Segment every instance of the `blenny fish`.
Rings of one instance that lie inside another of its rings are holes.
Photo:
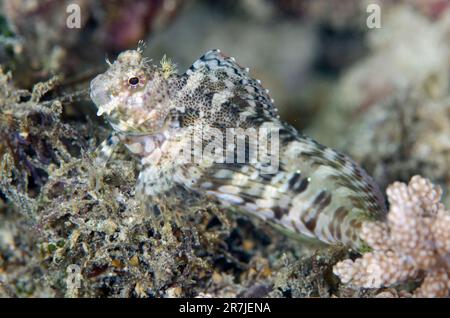
[[[386,211],[383,196],[369,175],[350,158],[307,137],[280,119],[273,101],[259,81],[251,77],[248,69],[238,65],[233,57],[228,57],[216,49],[209,51],[192,64],[186,72],[178,74],[173,63],[164,57],[160,65],[155,65],[148,59],[143,57],[142,46],[137,49],[122,52],[104,73],[97,75],[90,83],[90,97],[97,107],[97,115],[105,117],[113,129],[113,133],[101,146],[98,155],[100,162],[106,160],[112,153],[115,145],[122,143],[139,159],[141,167],[136,187],[138,193],[150,202],[180,189],[213,199],[218,204],[259,218],[289,233],[329,244],[341,244],[356,248],[361,246],[358,232],[363,221],[384,219]],[[221,140],[212,143],[218,148],[233,155],[234,160],[216,160],[214,156],[203,155],[202,160],[181,160],[181,150],[198,152],[191,142],[193,138],[202,137],[200,144],[204,148],[209,137],[221,132],[224,137],[231,129],[243,129],[257,133],[263,128],[270,128],[271,133],[257,141],[276,147],[278,158],[275,172],[263,171],[268,163],[250,159],[250,148],[257,149],[264,148],[256,142],[245,141],[244,160],[236,160],[238,149]]]

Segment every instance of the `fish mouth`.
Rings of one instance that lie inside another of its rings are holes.
[[[90,83],[90,97],[91,99],[97,107],[97,108],[101,108],[103,106],[108,104],[111,100],[111,95],[108,88],[106,84],[105,75],[101,74],[95,77]]]

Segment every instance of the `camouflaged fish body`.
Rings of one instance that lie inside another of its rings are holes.
[[[369,176],[349,158],[308,138],[280,120],[273,102],[258,80],[252,79],[248,72],[218,50],[209,51],[199,59],[183,74],[177,74],[170,63],[164,62],[159,68],[143,58],[139,49],[123,52],[105,73],[98,75],[91,83],[91,97],[98,108],[98,115],[105,115],[116,133],[105,145],[102,156],[109,156],[111,151],[109,146],[122,141],[132,153],[139,157],[142,165],[137,184],[137,190],[149,200],[159,197],[181,186],[198,194],[211,196],[221,204],[253,215],[291,232],[332,244],[341,243],[355,247],[359,246],[358,232],[362,221],[369,219],[382,219],[385,212],[383,197]],[[192,138],[198,135],[206,136],[213,135],[213,130],[225,132],[229,127],[246,129],[270,127],[277,127],[279,139],[279,168],[276,173],[261,173],[261,163],[222,163],[206,158],[201,162],[187,162],[180,160],[180,150],[190,148]]]

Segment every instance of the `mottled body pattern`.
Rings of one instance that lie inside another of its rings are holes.
[[[218,50],[209,51],[195,62],[184,74],[179,75],[166,63],[160,67],[151,64],[141,56],[139,49],[123,52],[104,74],[99,75],[91,82],[91,97],[98,108],[98,115],[105,115],[116,133],[104,144],[112,145],[122,141],[132,153],[139,157],[142,166],[137,183],[137,190],[149,201],[159,198],[179,187],[198,194],[211,196],[221,204],[253,215],[289,231],[327,243],[341,243],[355,247],[359,246],[358,232],[363,220],[384,218],[385,209],[383,198],[376,186],[368,175],[349,158],[306,137],[280,120],[273,102],[259,81],[251,78],[247,69],[242,68],[231,58],[225,56]],[[216,129],[260,127],[273,126],[279,128],[279,171],[274,174],[262,174],[257,163],[216,163],[209,160],[199,163],[184,163],[179,160],[179,152],[195,134],[203,133],[212,127]],[[108,157],[111,151],[105,150],[99,156]]]

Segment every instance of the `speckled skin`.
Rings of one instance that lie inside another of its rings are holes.
[[[385,214],[384,200],[377,187],[369,176],[351,159],[306,137],[280,120],[273,102],[259,81],[251,78],[248,72],[218,50],[209,51],[195,62],[184,74],[177,74],[170,63],[164,62],[161,67],[149,64],[140,49],[122,52],[105,73],[98,75],[91,83],[91,97],[98,108],[98,115],[106,116],[115,133],[105,144],[99,156],[100,160],[110,156],[112,145],[123,142],[131,152],[139,158],[142,166],[137,183],[137,191],[148,201],[164,198],[164,194],[182,189],[211,197],[220,204],[256,216],[285,230],[307,238],[313,238],[325,243],[346,245],[357,248],[361,244],[358,234],[362,221],[369,219],[382,219]],[[208,156],[199,162],[187,162],[180,160],[180,151],[191,147],[190,141],[198,135],[212,136],[217,130],[225,134],[227,128],[257,129],[264,128],[277,129],[279,136],[279,169],[274,173],[263,173],[261,163],[217,163]]]

